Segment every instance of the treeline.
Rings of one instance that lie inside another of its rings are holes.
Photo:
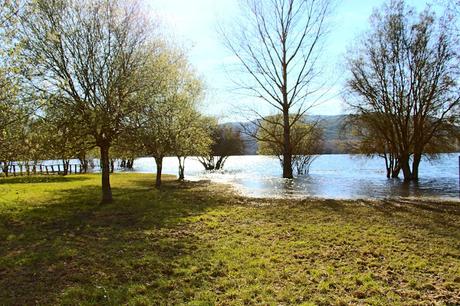
[[[103,202],[111,202],[110,173],[117,158],[125,167],[132,167],[135,156],[152,156],[155,160],[157,169],[156,186],[161,184],[162,161],[165,156],[176,156],[179,161],[179,178],[183,179],[186,156],[201,156],[200,161],[207,170],[220,169],[229,155],[242,154],[244,145],[237,130],[216,125],[218,120],[201,115],[198,108],[205,92],[203,82],[189,62],[185,53],[172,41],[164,38],[160,24],[148,15],[141,2],[125,0],[52,0],[0,0],[0,162],[5,175],[13,162],[36,165],[44,159],[61,159],[65,165],[72,158],[78,158],[85,170],[91,157],[100,157]],[[370,30],[363,34],[359,42],[352,45],[344,61],[347,73],[344,101],[354,113],[345,127],[361,140],[353,148],[356,152],[381,156],[385,159],[388,177],[398,177],[401,172],[405,180],[417,180],[421,158],[453,149],[458,144],[460,113],[460,69],[458,16],[460,5],[449,2],[445,13],[439,16],[429,6],[419,14],[402,0],[387,2],[371,16]],[[241,89],[272,108],[273,112],[270,116],[260,114],[260,108],[254,108],[255,127],[241,131],[258,141],[259,153],[278,155],[285,179],[307,173],[314,154],[323,151],[324,132],[319,121],[308,121],[307,112],[320,102],[327,89],[321,78],[323,74],[320,65],[326,34],[330,31],[327,21],[333,10],[332,0],[248,1],[241,19],[235,18],[235,28],[220,31],[225,44],[241,65],[243,73],[237,75]]]
[[[90,157],[99,157],[102,176],[102,202],[110,202],[112,198],[109,175],[114,166],[114,159],[120,159],[123,166],[132,167],[135,156],[152,156],[155,160],[157,169],[156,186],[161,184],[162,161],[165,156],[177,156],[180,162],[179,177],[184,178],[184,163],[187,156],[209,156],[220,155],[225,159],[226,150],[220,150],[222,146],[239,148],[240,144],[239,133],[218,127],[216,119],[203,116],[197,109],[204,93],[203,83],[188,61],[185,53],[172,42],[162,38],[155,22],[145,14],[145,9],[139,2],[123,1],[63,1],[3,1],[1,10],[2,65],[0,72],[1,91],[0,141],[0,161],[5,176],[12,162],[20,161],[33,167],[47,159],[61,159],[65,168],[71,158],[78,158],[85,172]],[[214,163],[213,157],[202,161],[206,165]]]

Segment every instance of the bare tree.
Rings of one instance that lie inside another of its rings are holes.
[[[83,133],[92,136],[95,144],[100,149],[102,177],[102,202],[110,202],[112,197],[109,174],[109,150],[113,142],[123,130],[129,116],[136,108],[135,94],[139,91],[138,73],[144,62],[143,47],[147,39],[149,24],[146,18],[141,13],[139,5],[133,2],[95,0],[79,1],[62,0],[42,1],[32,1],[25,9],[22,20],[22,38],[24,42],[23,56],[30,61],[29,71],[30,85],[52,97],[56,107],[63,105],[72,110],[70,115],[80,123],[79,127]]]
[[[325,22],[330,10],[331,0],[272,0],[268,1],[244,0],[244,8],[247,13],[246,19],[240,22],[233,33],[222,31],[225,44],[238,59],[248,77],[243,79],[239,83],[242,89],[246,90],[282,114],[283,120],[274,124],[282,126],[283,134],[283,178],[293,178],[292,159],[291,128],[317,101],[317,96],[322,88],[316,82],[320,74],[318,60],[326,30]],[[257,110],[253,110],[262,118]]]
[[[382,139],[396,157],[397,166],[392,176],[397,176],[401,168],[405,180],[418,180],[418,170],[422,155],[435,152],[446,147],[439,144],[440,140],[450,141],[448,135],[456,131],[450,127],[458,122],[460,113],[460,100],[458,83],[459,61],[453,34],[443,23],[443,19],[437,18],[428,8],[419,14],[405,5],[404,1],[391,1],[373,14],[371,21],[372,30],[366,34],[359,48],[352,50],[348,58],[348,64],[351,74],[348,84],[349,94],[346,101],[364,120],[372,137]],[[437,142],[437,151],[434,147]]]
[[[378,156],[385,160],[386,174],[387,178],[394,178],[398,177],[400,170],[400,166],[397,157],[397,148],[394,144],[396,143],[392,128],[388,128],[387,121],[378,114],[372,113],[365,113],[367,114],[351,115],[348,116],[343,125],[343,133],[350,133],[359,139],[359,141],[351,143],[351,151],[354,153],[364,154],[368,157]]]

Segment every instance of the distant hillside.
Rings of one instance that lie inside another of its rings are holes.
[[[354,139],[349,135],[341,135],[341,129],[344,122],[348,115],[337,115],[335,116],[310,116],[308,120],[314,121],[318,121],[323,129],[324,148],[322,153],[328,154],[349,153],[349,143]],[[250,122],[232,122],[221,124],[223,125],[232,127],[232,128],[241,132],[241,136],[245,144],[245,155],[252,155],[257,154],[258,145],[256,140],[243,132],[246,130],[255,131],[257,128],[254,122],[248,121]]]

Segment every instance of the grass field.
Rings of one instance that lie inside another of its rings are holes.
[[[179,184],[169,177],[160,191],[154,188],[154,176],[139,174],[114,174],[112,180],[115,202],[108,205],[99,205],[100,189],[98,175],[85,175],[0,179],[0,305],[46,305],[53,304],[76,305],[175,305],[179,304],[202,305],[231,305],[254,304],[271,305],[310,304],[325,305],[370,304],[381,305],[460,304],[460,204],[399,201],[268,200],[243,198],[232,193],[227,187],[203,182]]]

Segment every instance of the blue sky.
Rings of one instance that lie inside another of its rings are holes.
[[[230,80],[226,67],[230,64],[235,62],[235,58],[224,47],[216,29],[219,23],[231,23],[232,17],[238,14],[238,0],[148,0],[148,5],[152,10],[153,14],[159,16],[163,27],[176,42],[188,50],[190,60],[193,65],[206,84],[206,97],[201,106],[203,112],[207,114],[217,116],[221,122],[245,120],[245,118],[239,109],[245,106],[256,106],[263,113],[267,114],[272,111],[262,102],[238,94]],[[356,37],[369,28],[369,18],[374,8],[381,6],[384,0],[339,0],[333,13],[330,17],[330,33],[325,44],[324,56],[325,68],[325,78],[332,80],[330,92],[321,104],[311,110],[310,114],[333,115],[345,113],[346,109],[341,100],[340,93],[345,75],[343,64],[344,53],[356,41]],[[412,0],[407,3],[420,9],[424,7],[427,1],[423,0]]]

